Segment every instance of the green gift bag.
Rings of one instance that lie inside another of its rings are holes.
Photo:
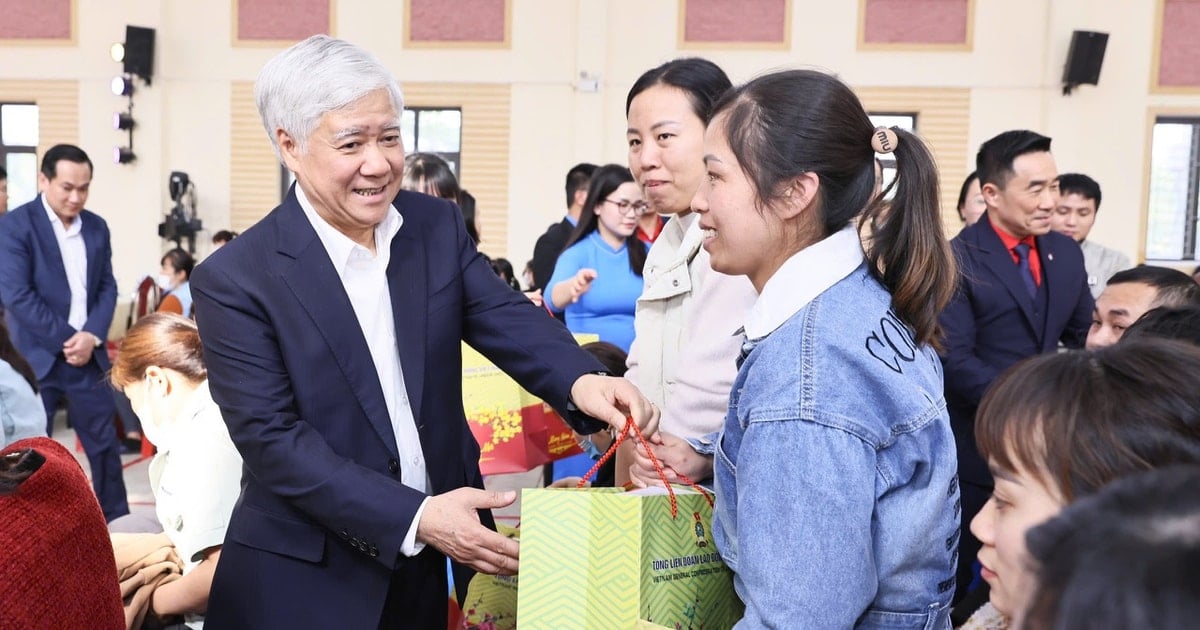
[[[518,619],[521,630],[620,629],[658,627],[689,629],[729,629],[742,615],[742,607],[733,589],[732,575],[721,559],[711,538],[712,508],[707,495],[677,486],[670,495],[665,487],[629,491],[618,488],[570,489],[528,489],[523,491]]]
[[[461,629],[466,630],[514,630],[516,626],[518,577],[514,576],[501,576],[478,573],[470,580],[463,609]],[[497,532],[510,538],[520,539],[520,529],[497,524]]]

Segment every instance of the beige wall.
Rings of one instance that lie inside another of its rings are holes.
[[[720,63],[737,83],[771,68],[805,65],[832,69],[857,88],[950,88],[968,91],[965,152],[942,157],[945,171],[956,175],[943,185],[955,192],[978,144],[998,131],[1025,126],[1052,136],[1060,169],[1087,172],[1101,182],[1106,196],[1094,238],[1138,258],[1141,250],[1148,111],[1159,107],[1200,114],[1200,95],[1153,95],[1149,90],[1156,3],[1121,0],[976,0],[973,52],[858,52],[856,44],[858,3],[793,0],[791,50],[679,50],[677,43],[678,3],[674,0],[514,0],[511,49],[401,49],[403,5],[400,1],[339,0],[335,34],[357,42],[379,55],[403,83],[497,83],[509,86],[508,166],[506,193],[480,212],[507,219],[499,230],[485,224],[484,250],[509,256],[519,269],[529,256],[535,238],[563,212],[561,178],[575,161],[624,161],[624,97],[639,73],[662,61],[684,54],[702,54]],[[268,47],[231,48],[231,2],[192,3],[164,0],[78,2],[78,46],[0,46],[0,80],[58,79],[78,81],[79,143],[95,157],[96,176],[89,205],[107,217],[113,229],[116,273],[124,297],[140,274],[154,271],[163,245],[154,232],[167,203],[166,178],[171,170],[186,170],[197,184],[200,214],[210,231],[231,225],[231,123],[234,82],[252,81],[261,65],[279,49]],[[122,39],[126,23],[158,29],[155,83],[135,93],[137,163],[115,166],[108,155],[125,137],[110,128],[111,113],[123,108],[123,99],[110,95],[107,83],[120,69],[106,54],[110,43]],[[1071,97],[1062,97],[1059,81],[1072,29],[1107,31],[1111,36],[1099,87],[1082,86]],[[601,77],[598,93],[580,92],[574,87],[582,70]]]

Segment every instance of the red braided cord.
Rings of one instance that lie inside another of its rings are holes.
[[[663,467],[651,450],[649,444],[632,418],[628,418],[621,432],[607,450],[597,462],[583,477],[577,485],[577,488],[583,488],[585,483],[591,480],[602,466],[614,455],[618,446],[628,437],[631,427],[636,435],[637,440],[650,460],[668,492],[672,518],[676,517],[678,513],[677,500],[672,485],[667,479]],[[711,507],[715,507],[711,494],[684,475],[676,471],[676,475],[684,484],[700,493]]]

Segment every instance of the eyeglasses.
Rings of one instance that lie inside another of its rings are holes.
[[[636,217],[646,212],[648,205],[645,201],[639,201],[633,202],[626,200],[622,200],[618,201],[605,198],[604,203],[610,203],[618,207],[622,215],[628,215],[632,212]]]

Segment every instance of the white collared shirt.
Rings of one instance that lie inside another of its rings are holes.
[[[751,340],[761,339],[777,329],[812,300],[857,269],[864,259],[861,240],[858,231],[851,225],[789,257],[767,282],[749,314],[744,330],[747,338]]]
[[[82,232],[82,217],[76,217],[69,227],[64,225],[60,218],[50,207],[43,193],[41,200],[54,232],[61,254],[71,296],[68,320],[69,325],[76,330],[82,330],[87,320],[87,267],[86,250]]]
[[[342,282],[368,346],[379,380],[389,415],[401,464],[401,483],[423,493],[428,492],[427,472],[419,435],[404,382],[395,330],[395,323],[386,271],[390,258],[391,241],[401,227],[403,218],[393,205],[384,218],[374,229],[375,255],[343,234],[319,216],[299,185],[295,188],[298,201],[325,248]],[[417,526],[425,505],[424,501],[416,514],[400,551],[411,556],[421,551],[425,545],[415,542]]]

